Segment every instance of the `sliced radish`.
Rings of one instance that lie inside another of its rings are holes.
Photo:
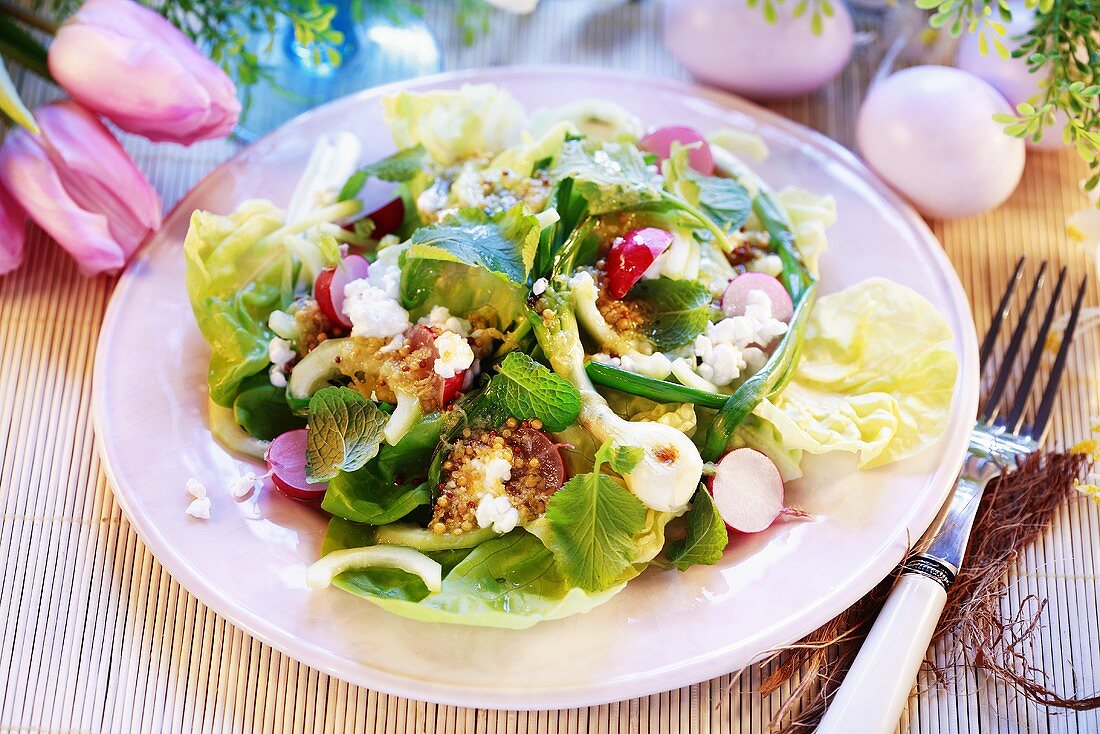
[[[657,257],[670,247],[673,241],[673,234],[666,230],[650,227],[631,231],[613,242],[606,260],[606,270],[608,278],[608,292],[611,298],[622,299],[640,279]]]
[[[314,296],[323,314],[331,321],[347,328],[353,327],[350,319],[343,313],[344,293],[345,286],[352,281],[367,277],[370,263],[360,255],[347,255],[336,267],[323,269],[316,279],[314,287]]]
[[[780,321],[789,322],[793,314],[793,305],[790,295],[780,281],[774,277],[765,273],[755,272],[746,272],[731,280],[721,300],[722,312],[728,317],[744,315],[749,293],[761,289],[770,299],[772,306],[772,316]]]
[[[438,334],[437,329],[424,325],[416,325],[405,333],[405,341],[413,351],[427,346],[432,349],[433,354],[438,358],[438,353],[435,348],[435,339]],[[452,378],[441,378],[440,406],[444,407],[456,399],[465,386],[468,370],[457,371]]]
[[[715,474],[709,479],[709,489],[719,513],[729,529],[747,533],[757,532],[767,529],[783,511],[784,488],[781,476],[775,464],[763,453],[742,447],[727,454],[717,462]]]
[[[318,501],[322,499],[327,489],[327,483],[311,484],[306,479],[307,443],[308,429],[297,429],[279,435],[271,443],[265,454],[265,460],[269,469],[272,473],[272,479],[277,488],[290,498],[301,501]]]
[[[688,160],[691,168],[704,175],[711,176],[715,170],[715,164],[710,147],[702,133],[694,128],[686,126],[666,126],[655,130],[643,138],[640,143],[641,149],[648,151],[663,160],[669,157],[674,141],[682,145],[700,144],[688,152]]]
[[[397,233],[401,227],[405,213],[403,200],[399,197],[385,204],[372,212],[365,217],[373,221],[374,227],[371,235],[374,239],[379,239],[384,236]]]
[[[546,488],[548,492],[556,491],[564,484],[565,478],[564,464],[559,449],[544,432],[524,424],[513,430],[511,441],[512,445],[518,449],[525,461],[535,458],[539,459],[539,473],[546,482]]]

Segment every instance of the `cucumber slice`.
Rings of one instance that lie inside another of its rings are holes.
[[[253,437],[241,428],[235,418],[233,410],[219,405],[212,400],[208,402],[211,435],[224,447],[234,452],[258,459],[263,459],[270,442]]]
[[[397,392],[397,404],[390,417],[384,429],[384,434],[386,441],[389,445],[395,445],[422,419],[422,411],[419,398],[410,394],[402,392]]]
[[[380,544],[409,547],[422,552],[429,552],[472,548],[499,535],[490,528],[480,528],[460,535],[446,534],[441,535],[408,523],[393,523],[375,528],[374,543]]]
[[[310,396],[329,384],[331,380],[338,378],[343,375],[335,359],[341,354],[348,339],[327,339],[310,352],[293,368],[287,387],[287,401],[294,413],[300,415],[307,415]]]
[[[392,567],[419,576],[431,592],[437,592],[441,589],[442,565],[418,551],[408,547],[392,545],[383,546],[376,545],[360,548],[354,548],[332,552],[320,559],[308,568],[306,574],[306,580],[308,588],[321,589],[330,585],[334,577],[347,570],[369,567]]]

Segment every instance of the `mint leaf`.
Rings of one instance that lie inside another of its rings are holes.
[[[691,148],[674,144],[672,152],[663,165],[666,188],[700,210],[726,233],[737,231],[742,227],[752,211],[752,199],[747,190],[735,179],[702,175],[690,167],[688,155]]]
[[[518,284],[525,284],[537,251],[541,229],[535,216],[527,213],[522,204],[492,217],[477,209],[463,209],[439,223],[422,227],[413,234],[408,250],[402,255],[404,262],[420,259],[452,262],[485,269]]]
[[[307,481],[314,483],[330,480],[341,471],[350,472],[360,468],[377,455],[388,416],[370,401],[355,390],[344,387],[326,387],[314,394],[309,401],[309,430],[307,442]]]
[[[614,471],[620,474],[626,474],[633,470],[644,457],[644,449],[634,446],[617,446],[609,453],[608,462]]]
[[[581,409],[580,393],[571,383],[523,353],[514,351],[508,354],[500,365],[498,374],[494,375],[480,400],[488,414],[504,419],[511,416],[520,420],[540,418],[545,429],[552,432],[564,430],[575,423]]]
[[[663,193],[652,171],[648,169],[642,153],[630,143],[603,144],[592,140],[566,141],[558,157],[557,163],[551,175],[556,180],[571,179],[571,191],[587,201],[589,214],[595,215],[628,208],[663,199]]]
[[[676,280],[664,277],[651,280],[642,279],[630,290],[630,300],[641,302],[648,317],[644,331],[659,350],[668,350],[687,344],[704,331],[710,320],[712,298],[708,288],[696,280]]]
[[[426,161],[426,151],[420,144],[414,147],[399,151],[387,157],[361,168],[352,175],[340,190],[337,200],[342,201],[353,198],[361,191],[369,177],[373,177],[392,182],[401,182],[408,181],[424,170]]]
[[[687,534],[685,538],[671,543],[666,553],[667,559],[681,571],[697,564],[713,565],[719,561],[729,541],[727,529],[711,496],[701,485],[693,497],[692,506],[686,517],[687,521]]]
[[[634,537],[644,530],[647,509],[635,496],[607,475],[598,472],[598,465],[595,472],[574,476],[550,498],[545,515],[548,521],[547,545],[554,554],[565,580],[571,584],[587,591],[597,591],[606,589],[620,582],[624,573],[631,565],[636,552]]]

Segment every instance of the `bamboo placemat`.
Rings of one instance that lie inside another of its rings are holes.
[[[0,279],[0,558],[0,732],[256,731],[501,732],[762,732],[784,692],[765,700],[753,692],[768,669],[759,667],[660,695],[587,709],[532,713],[490,712],[421,703],[357,688],[306,667],[248,636],[211,612],[172,580],[137,538],[108,488],[94,448],[89,411],[94,346],[114,279],[80,277],[71,261],[37,231],[30,238],[28,263],[20,272]],[[582,63],[681,78],[683,73],[659,43],[659,5],[652,0],[622,6],[582,0],[547,0],[531,18],[495,17],[491,34],[474,47],[462,47],[443,3],[428,3],[427,16],[443,40],[449,69],[499,64]],[[932,222],[971,299],[981,329],[1019,253],[1067,265],[1075,279],[1093,268],[1065,237],[1065,216],[1086,205],[1077,185],[1085,167],[1070,153],[1030,157],[1024,180],[1010,202],[993,213],[955,223]],[[1092,503],[1075,499],[1060,510],[1050,532],[1025,554],[1011,581],[1013,606],[1032,594],[1051,600],[1033,659],[1063,691],[1091,692],[1100,688],[1100,595],[1097,572],[1100,513]],[[1100,716],[1043,710],[971,673],[963,673],[911,700],[902,730],[916,732],[1100,732]],[[850,146],[857,105],[882,47],[873,17],[858,20],[869,33],[843,77],[819,93],[773,106],[776,110]],[[212,167],[236,149],[232,142],[207,143],[188,149],[127,139],[126,144],[169,206]],[[1072,351],[1069,374],[1053,424],[1054,442],[1068,446],[1085,437],[1100,407],[1095,374],[1100,364],[1100,339],[1088,331]],[[35,104],[55,93],[33,79],[20,77],[20,89]],[[1095,283],[1088,300],[1100,303]]]

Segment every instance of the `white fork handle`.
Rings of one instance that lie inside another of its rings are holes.
[[[873,627],[817,729],[817,734],[889,734],[895,731],[946,601],[946,591],[939,582],[920,574],[904,574],[899,577]]]

